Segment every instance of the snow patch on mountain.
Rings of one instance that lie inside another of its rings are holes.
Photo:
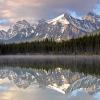
[[[81,37],[85,35],[89,35],[91,31],[92,32],[96,30],[100,29],[100,16],[93,13],[89,13],[81,19],[78,19],[73,17],[66,13],[64,14],[63,14],[53,19],[47,20],[49,21],[42,20],[38,21],[38,24],[31,25],[30,23],[25,20],[19,21],[17,22],[8,29],[8,31],[1,30],[0,33],[0,40],[1,40],[8,43],[11,42],[19,42],[28,41],[33,40],[31,41],[38,40],[42,40],[47,38],[50,39],[52,38],[57,41],[65,40],[69,40],[69,39]]]
[[[48,21],[47,20],[48,24],[53,24],[54,25],[58,23],[56,22],[60,22],[65,25],[70,23],[69,22],[66,18],[65,15],[66,14],[63,14],[59,16],[56,18],[52,19]]]

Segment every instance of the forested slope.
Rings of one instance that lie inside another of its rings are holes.
[[[70,41],[65,41],[57,42],[52,39],[46,39],[43,41],[36,41],[32,42],[20,43],[14,44],[16,43],[10,44],[0,44],[0,54],[37,54],[35,53],[44,54],[100,54],[100,30],[99,30],[95,32],[90,36],[85,36],[80,38],[74,39],[68,40]]]

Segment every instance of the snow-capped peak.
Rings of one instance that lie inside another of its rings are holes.
[[[89,12],[87,15],[93,16],[97,15],[93,12]]]
[[[100,17],[100,15],[97,15],[97,14],[93,12],[90,12],[86,15],[89,16],[96,17],[96,18]]]
[[[12,27],[20,27],[22,30],[22,28],[26,28],[30,27],[30,24],[25,20],[20,21],[16,22],[14,26]]]
[[[53,19],[47,21],[43,20],[38,21],[38,24],[36,24],[32,25],[25,20],[19,21],[17,22],[13,25],[9,29],[7,32],[3,31],[0,31],[0,39],[5,40],[10,40],[6,42],[12,41],[10,42],[14,41],[12,42],[21,41],[19,42],[24,41],[26,41],[30,39],[31,40],[42,40],[46,38],[52,38],[57,41],[66,40],[68,40],[74,37],[75,38],[80,37],[78,36],[83,36],[87,34],[90,34],[88,33],[99,29],[100,29],[100,16],[97,15],[93,13],[89,12],[86,16],[84,16],[83,20],[78,19],[73,17],[68,13],[65,13]]]
[[[69,15],[65,13],[66,14],[63,14],[55,18],[48,21],[49,24],[53,23],[52,24],[54,25],[58,23],[56,22],[59,22],[63,24],[69,24],[69,21],[67,20],[67,16],[69,16]]]
[[[99,21],[100,23],[100,15],[98,15],[92,12],[90,12],[85,16],[82,18],[85,20],[87,20],[94,23],[97,21]]]

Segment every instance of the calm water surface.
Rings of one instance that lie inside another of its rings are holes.
[[[27,56],[1,56],[0,59],[0,100],[100,100],[100,79],[99,75],[100,71],[99,69],[100,65],[100,58],[96,56],[91,57],[83,56],[85,57],[80,56],[76,57],[72,56]]]

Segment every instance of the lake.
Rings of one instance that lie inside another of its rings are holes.
[[[50,55],[52,56],[46,55],[29,55],[27,56],[23,55],[19,55],[13,56],[15,55],[11,55],[7,56],[0,56],[0,100],[100,100],[100,57],[98,56],[92,55],[94,56],[70,56],[60,55],[56,56]]]

